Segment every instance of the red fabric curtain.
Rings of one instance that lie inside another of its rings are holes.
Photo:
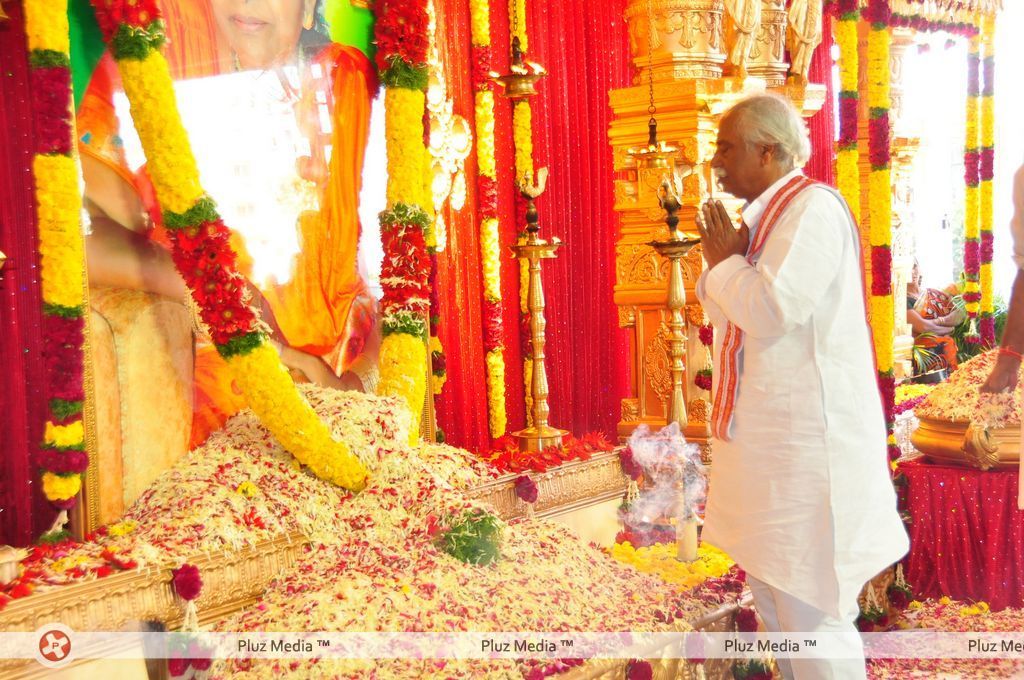
[[[532,99],[535,167],[549,167],[548,189],[538,201],[542,237],[558,236],[567,243],[556,260],[545,262],[543,275],[547,307],[547,364],[550,388],[551,424],[580,434],[597,429],[613,435],[629,380],[627,336],[618,327],[613,295],[617,217],[613,210],[612,157],[606,134],[611,115],[607,91],[628,85],[631,73],[623,0],[601,3],[570,0],[560,3],[530,2],[527,20],[529,59],[542,64],[550,75],[539,84],[540,95]],[[480,315],[482,301],[478,236],[472,191],[466,209],[450,220],[450,245],[439,261],[441,336],[447,352],[449,379],[438,402],[438,422],[452,443],[470,447],[487,446],[487,406]],[[469,14],[466,0],[446,0],[437,7],[443,27],[450,96],[455,96],[455,111],[472,121],[473,103],[469,77]],[[507,401],[510,432],[524,426],[523,383],[520,343],[518,263],[507,255],[502,267]],[[496,99],[496,142],[502,246],[505,254],[524,225],[516,217],[510,103],[499,95]],[[499,0],[491,3],[491,32],[495,71],[508,70],[508,4]],[[475,177],[475,158],[467,166],[467,177]]]
[[[37,264],[37,231],[34,207],[34,186],[31,170],[34,142],[23,8],[20,3],[7,3],[4,8],[11,20],[0,24],[0,64],[4,65],[0,83],[0,130],[4,130],[4,140],[0,147],[0,250],[9,258],[0,273],[0,366],[3,372],[0,393],[0,544],[27,545],[49,525],[54,513],[38,488],[36,471],[30,456],[42,438],[45,403],[42,363],[42,307]]]
[[[824,83],[826,87],[825,103],[820,111],[810,118],[808,123],[812,154],[805,169],[806,174],[812,178],[833,186],[835,185],[835,114],[834,110],[835,84],[833,80],[833,67],[832,50],[833,42],[832,17],[826,15],[823,19],[823,30],[822,41],[813,56],[809,73],[809,81],[813,83]]]
[[[911,549],[906,562],[906,576],[918,598],[949,596],[959,600],[988,602],[993,610],[1009,607],[1024,607],[1024,511],[1017,510],[1018,474],[1016,470],[982,472],[967,468],[913,462],[900,465],[908,481],[907,508],[912,520],[908,527],[911,540]]]

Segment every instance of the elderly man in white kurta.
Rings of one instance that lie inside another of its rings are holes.
[[[1014,249],[1013,257],[1018,269],[1012,289],[1007,321],[997,359],[992,371],[981,391],[995,393],[1014,389],[1017,383],[1024,351],[1024,164],[1015,173],[1012,190],[1013,210],[1010,227]],[[1019,466],[1020,472],[1018,490],[1018,508],[1024,510],[1024,457],[1022,455]],[[1024,428],[1022,428],[1021,444],[1024,451]]]
[[[712,167],[724,190],[747,201],[737,230],[720,202],[705,204],[698,218],[708,269],[697,282],[697,293],[715,328],[713,425],[714,447],[704,539],[728,552],[747,573],[757,610],[769,632],[847,633],[833,638],[852,659],[780,660],[780,668],[787,679],[865,678],[863,650],[856,632],[857,598],[865,582],[907,553],[908,543],[888,473],[885,426],[866,311],[858,230],[840,194],[805,177],[799,169],[811,152],[803,121],[789,102],[767,94],[744,99],[722,117]]]

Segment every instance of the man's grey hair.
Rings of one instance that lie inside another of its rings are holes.
[[[725,113],[723,118],[734,119],[739,131],[746,143],[754,145],[768,145],[776,147],[775,156],[782,164],[791,167],[804,167],[812,151],[806,126],[800,114],[788,100],[773,94],[759,94],[741,100]]]

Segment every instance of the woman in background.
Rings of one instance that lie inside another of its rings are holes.
[[[916,346],[935,351],[939,357],[925,366],[917,366],[918,370],[923,373],[940,368],[948,368],[951,372],[958,367],[956,342],[951,336],[957,325],[963,321],[964,311],[956,306],[951,296],[943,291],[922,288],[923,279],[918,263],[915,259],[910,280],[907,287],[907,322],[911,325]]]
[[[186,80],[253,70],[279,80],[284,104],[290,105],[306,151],[295,160],[299,183],[312,187],[318,209],[301,210],[295,224],[274,224],[272,229],[295,230],[298,246],[288,277],[253,280],[254,261],[245,244],[253,235],[253,224],[243,219],[229,220],[240,271],[250,280],[253,299],[274,331],[273,339],[286,366],[315,382],[343,389],[373,389],[378,337],[375,302],[357,269],[358,218],[357,211],[371,100],[377,86],[371,62],[357,49],[331,43],[325,34],[318,0],[165,0],[162,4],[169,38],[166,53],[174,78]],[[169,242],[160,222],[160,212],[144,167],[133,172],[126,160],[113,98],[120,88],[114,64],[107,54],[96,71],[78,112],[86,201],[94,227],[87,241],[91,284],[143,290],[186,302],[187,291],[169,256]],[[246,404],[225,364],[208,341],[197,346],[195,370],[195,406],[191,446],[196,446]],[[232,149],[194,148],[202,168],[202,154],[232,154]],[[246,144],[270,143],[256,137]]]

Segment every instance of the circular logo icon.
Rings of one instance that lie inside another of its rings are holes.
[[[60,667],[70,662],[72,658],[72,630],[62,624],[55,623],[46,625],[37,631],[38,639],[36,658],[41,665],[50,668]]]

